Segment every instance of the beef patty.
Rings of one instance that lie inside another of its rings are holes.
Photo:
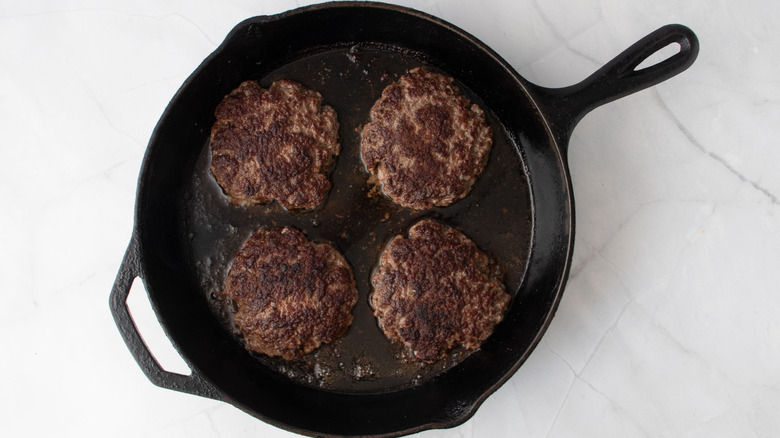
[[[392,341],[401,342],[412,351],[418,360],[432,362],[444,356],[449,349],[458,346],[476,350],[502,319],[511,298],[505,291],[500,268],[467,237],[457,230],[427,219],[417,222],[409,230],[407,239],[400,235],[394,237],[382,252],[378,266],[372,276],[373,293],[371,299],[372,306],[384,332]]]
[[[216,121],[211,130],[212,163],[211,170],[219,184],[235,204],[259,204],[276,200],[287,209],[312,209],[323,202],[331,186],[327,176],[334,158],[339,153],[338,132],[339,126],[336,113],[331,107],[324,105],[320,94],[288,80],[275,81],[266,91],[256,81],[245,81],[224,98],[215,111]]]
[[[362,130],[361,151],[363,160],[370,173],[377,176],[383,190],[396,204],[422,210],[434,206],[446,206],[466,196],[486,164],[492,143],[492,133],[481,108],[464,97],[453,83],[453,78],[432,72],[424,68],[415,68],[385,89],[370,111],[371,119]]]
[[[353,319],[351,311],[357,301],[357,291],[351,269],[342,255],[329,244],[318,244],[308,241],[302,232],[289,227],[279,229],[259,230],[246,241],[233,261],[222,293],[237,303],[238,309],[234,316],[235,325],[242,332],[247,349],[271,356],[280,356],[289,360],[310,352],[324,343],[329,343],[346,333]]]

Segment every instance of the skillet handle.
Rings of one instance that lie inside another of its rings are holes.
[[[130,352],[148,379],[156,385],[164,388],[214,399],[221,400],[220,393],[191,366],[192,374],[186,375],[168,372],[162,368],[152,354],[143,340],[131,316],[126,302],[134,280],[140,277],[142,271],[140,262],[137,239],[134,233],[126,252],[114,283],[110,296],[110,309],[118,329]]]
[[[545,107],[554,131],[561,141],[562,147],[567,147],[568,141],[575,126],[588,112],[604,104],[660,83],[684,71],[692,65],[699,53],[699,42],[692,30],[680,24],[670,24],[660,28],[641,39],[580,83],[568,87],[555,89],[537,87],[546,103]],[[668,58],[653,65],[637,70],[637,66],[662,49],[675,43],[679,45],[679,52]]]

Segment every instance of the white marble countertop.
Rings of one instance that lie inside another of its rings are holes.
[[[596,109],[578,125],[571,140],[569,159],[577,205],[577,231],[572,273],[557,315],[540,345],[521,369],[482,405],[474,417],[457,428],[422,432],[423,437],[776,437],[780,432],[780,148],[777,143],[780,124],[780,8],[776,1],[729,2],[654,0],[580,0],[538,1],[407,0],[400,2],[448,20],[486,42],[531,82],[555,88],[576,83],[641,37],[664,24],[678,22],[690,26],[702,41],[699,58],[690,70],[655,87]],[[136,183],[147,141],[166,104],[186,78],[238,22],[252,15],[275,14],[310,2],[288,0],[205,2],[10,1],[0,4],[0,121],[3,134],[0,197],[0,271],[5,286],[0,297],[0,436],[290,437],[291,433],[269,426],[229,405],[155,387],[144,376],[127,351],[108,310],[108,295],[131,233]],[[174,372],[183,366],[156,325],[140,284],[131,292],[131,304],[156,356]]]

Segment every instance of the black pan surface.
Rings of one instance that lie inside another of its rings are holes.
[[[670,25],[648,35],[580,84],[555,91],[528,83],[494,52],[467,33],[439,19],[405,8],[374,3],[341,2],[317,5],[270,17],[255,17],[237,25],[224,42],[184,83],[162,116],[150,140],[139,179],[134,232],[111,294],[111,309],[121,334],[142,370],[152,382],[163,387],[226,401],[271,424],[306,435],[394,436],[460,424],[527,359],[553,318],[568,275],[574,239],[574,205],[566,157],[566,144],[576,123],[594,107],[663,81],[691,66],[699,48],[694,34],[684,26]],[[433,217],[464,232],[502,265],[513,301],[502,322],[479,350],[470,354],[456,352],[452,358],[426,367],[400,358],[378,329],[368,304],[370,274],[384,243],[422,217]],[[311,212],[288,212],[276,204],[251,207],[231,206],[208,172],[210,154],[208,141],[215,105],[243,80],[256,79],[266,86],[280,77],[294,80],[320,92],[339,115],[342,150],[332,174],[333,188],[325,205]],[[359,129],[369,119],[368,111],[385,86],[409,69],[422,64],[453,77],[465,94],[484,108],[494,132],[494,144],[487,167],[469,195],[449,207],[417,211],[397,207],[384,197],[373,195],[359,156]],[[216,298],[232,258],[244,240],[259,227],[292,225],[304,231],[311,240],[333,243],[353,266],[360,296],[353,325],[344,338],[292,364],[251,355],[232,331],[229,306]],[[125,302],[134,278],[141,277],[162,327],[193,372],[187,376],[167,372],[159,366],[139,336]],[[652,54],[672,43],[680,44],[680,53],[643,70],[634,69]]]

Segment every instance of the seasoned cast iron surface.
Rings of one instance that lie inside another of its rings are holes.
[[[287,211],[277,203],[244,207],[232,205],[215,181],[209,170],[211,155],[209,143],[192,146],[202,148],[184,197],[184,244],[191,256],[194,275],[227,333],[239,343],[243,342],[232,322],[233,305],[218,297],[233,258],[245,240],[260,227],[292,226],[304,232],[310,241],[331,243],[345,256],[353,269],[359,295],[352,326],[344,337],[297,360],[289,361],[256,355],[257,360],[300,383],[338,392],[381,392],[413,386],[429,379],[457,364],[467,353],[455,350],[449,357],[428,365],[418,363],[388,341],[379,328],[370,308],[370,276],[387,241],[397,234],[403,234],[419,218],[430,217],[461,230],[504,269],[507,291],[514,296],[522,281],[531,243],[531,211],[527,177],[515,144],[487,107],[461,83],[455,82],[468,98],[482,107],[493,130],[494,142],[487,167],[468,196],[448,207],[416,211],[396,205],[368,181],[369,176],[360,158],[360,130],[369,120],[369,110],[385,87],[412,68],[426,64],[424,57],[391,47],[360,45],[333,48],[306,55],[275,70],[263,77],[254,78],[265,88],[278,79],[290,79],[321,93],[325,104],[332,106],[338,113],[342,151],[330,176],[333,187],[325,203],[313,211]],[[433,66],[427,65],[431,70],[446,74]],[[523,305],[516,300],[510,306]]]

